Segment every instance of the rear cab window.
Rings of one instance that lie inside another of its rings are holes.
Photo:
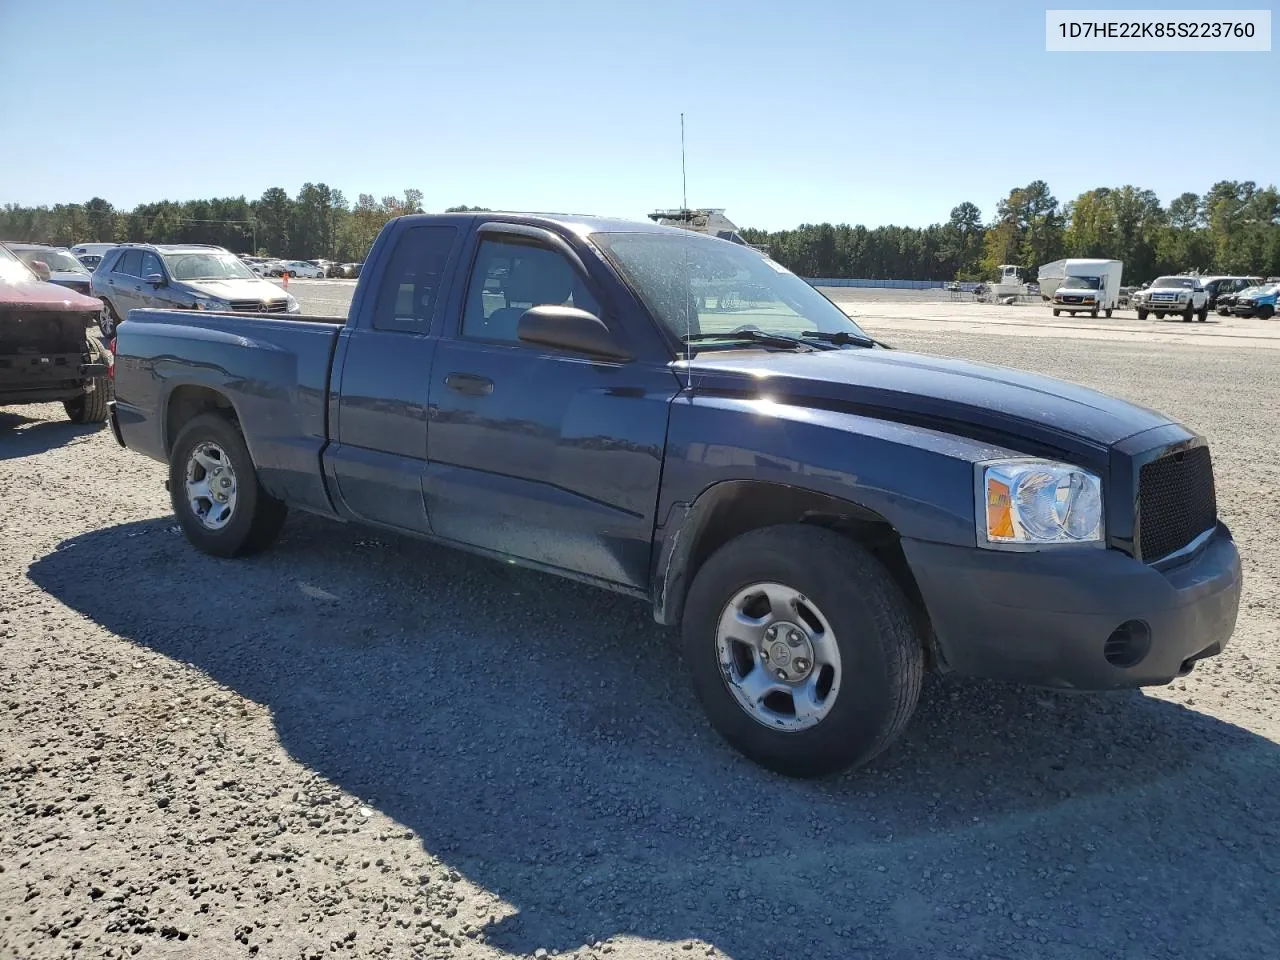
[[[406,230],[398,240],[391,254],[375,303],[372,325],[375,330],[427,335],[430,329],[445,283],[451,255],[457,243],[458,228],[451,226],[416,226]]]

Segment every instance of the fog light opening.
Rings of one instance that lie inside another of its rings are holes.
[[[1129,620],[1117,627],[1108,638],[1104,647],[1104,655],[1107,662],[1114,666],[1122,668],[1131,668],[1141,662],[1149,653],[1151,645],[1150,629],[1143,621]]]

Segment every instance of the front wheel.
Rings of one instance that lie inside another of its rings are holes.
[[[1157,320],[1163,320],[1166,315],[1162,312],[1155,312],[1155,316]]]
[[[858,543],[826,529],[796,524],[765,528],[739,536],[718,550],[699,570],[690,589],[682,624],[684,654],[697,695],[714,728],[740,752],[763,767],[794,777],[818,777],[868,762],[900,736],[917,704],[923,676],[923,645],[905,597],[885,568]]]
[[[218,557],[242,556],[265,549],[278,537],[288,512],[284,503],[271,497],[262,487],[243,436],[234,423],[217,414],[203,414],[190,420],[180,432],[170,454],[169,485],[174,513],[189,541],[202,551]]]
[[[1052,313],[1054,317],[1059,317],[1061,311],[1057,309],[1053,309]]]
[[[1261,307],[1256,314],[1261,319],[1269,319],[1275,315],[1275,308],[1269,305]]]
[[[1209,312],[1209,308],[1206,304],[1197,312],[1197,319],[1201,322],[1206,322]]]
[[[93,378],[93,390],[68,400],[63,401],[64,409],[70,421],[77,424],[103,423],[107,420],[110,383],[106,377]]]
[[[1148,311],[1147,311],[1138,307],[1137,312],[1137,318],[1141,321],[1147,320],[1148,315]]]

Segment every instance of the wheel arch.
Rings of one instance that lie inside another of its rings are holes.
[[[924,600],[901,545],[900,533],[886,517],[856,502],[786,484],[759,480],[721,481],[705,489],[692,504],[676,504],[655,552],[650,595],[654,620],[668,626],[680,623],[690,585],[703,563],[720,547],[741,535],[760,528],[790,523],[808,524],[833,530],[863,545],[884,565],[910,603],[921,636],[925,638],[925,658],[930,667],[938,664],[937,647]]]
[[[215,413],[234,423],[239,423],[239,415],[232,401],[224,393],[208,386],[192,384],[184,384],[176,387],[169,393],[165,404],[164,427],[164,451],[166,458],[171,454],[175,442],[183,427],[194,418],[205,413]]]

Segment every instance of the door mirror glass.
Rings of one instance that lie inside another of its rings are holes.
[[[530,308],[521,315],[518,322],[517,337],[524,342],[607,360],[624,361],[632,359],[632,354],[620,345],[603,321],[593,314],[576,307],[546,304]]]
[[[30,265],[32,269],[42,281],[50,281],[52,276],[50,267],[44,260],[33,260]]]

